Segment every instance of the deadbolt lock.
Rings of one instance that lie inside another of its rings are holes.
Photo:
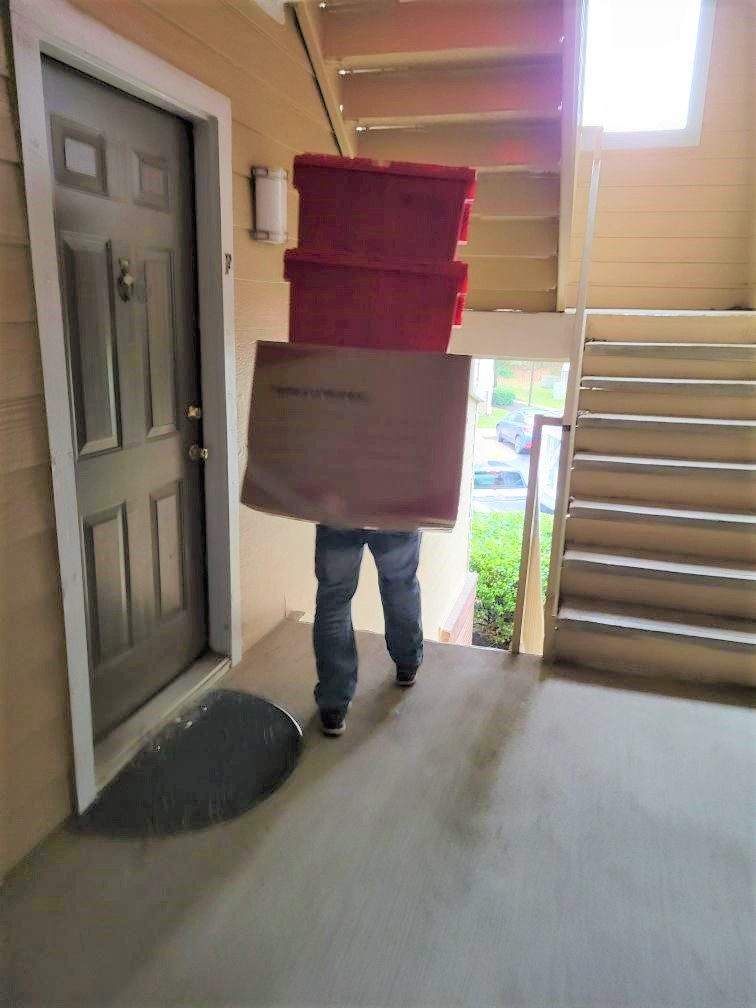
[[[208,449],[197,444],[192,444],[189,449],[189,456],[192,461],[206,461],[209,455]]]
[[[202,409],[199,405],[191,404],[186,406],[185,412],[186,418],[198,420],[202,418]]]

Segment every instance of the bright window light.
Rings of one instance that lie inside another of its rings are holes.
[[[688,123],[689,109],[702,0],[589,0],[583,125],[602,126],[608,132],[639,132],[684,129]]]

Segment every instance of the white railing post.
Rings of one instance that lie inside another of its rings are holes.
[[[574,452],[575,434],[582,369],[582,363],[586,331],[588,288],[600,182],[603,129],[597,128],[594,135],[592,166],[586,224],[578,286],[568,382],[563,420],[563,428],[548,582],[544,610],[544,658],[552,660],[554,652],[554,635],[559,602],[562,563],[566,530],[566,520],[570,497],[571,465]],[[587,130],[583,132],[584,141],[590,135]]]
[[[542,598],[542,574],[540,548],[540,496],[539,479],[542,444],[542,432],[544,425],[557,426],[563,424],[563,418],[553,417],[537,414],[534,418],[534,430],[531,451],[521,553],[520,569],[511,643],[512,654],[524,653],[540,656],[543,652],[544,630],[544,610]]]

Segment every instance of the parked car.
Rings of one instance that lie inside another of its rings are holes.
[[[514,447],[515,451],[519,454],[530,450],[532,446],[534,420],[535,414],[542,413],[548,415],[555,415],[553,410],[541,409],[530,407],[518,407],[501,419],[496,426],[497,439],[501,443],[510,442]]]
[[[494,489],[514,492],[511,496],[524,497],[527,484],[522,474],[507,463],[493,460],[485,463],[479,463],[474,466],[474,489]]]

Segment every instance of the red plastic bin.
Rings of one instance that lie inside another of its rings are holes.
[[[411,259],[440,262],[453,260],[458,242],[466,240],[471,206],[475,192],[475,170],[470,168],[398,162],[379,162],[365,158],[345,158],[329,155],[304,154],[294,158],[293,186],[299,191],[299,248],[322,252],[343,253],[394,259]]]
[[[452,328],[467,290],[467,263],[422,263],[404,260],[378,260],[355,256],[336,256],[294,249],[285,253],[284,277],[291,282],[289,338],[291,342],[367,348],[446,352]]]

